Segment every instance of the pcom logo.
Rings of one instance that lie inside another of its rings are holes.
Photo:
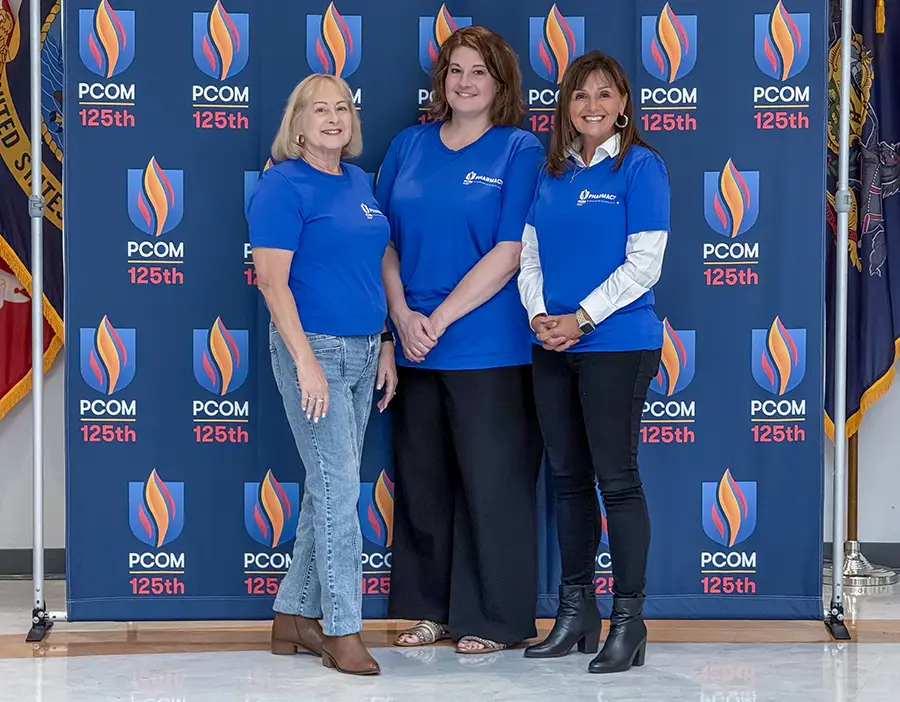
[[[101,0],[96,10],[84,9],[79,10],[79,54],[84,65],[92,72],[104,78],[108,79],[125,71],[132,64],[135,54],[135,14],[133,10],[123,10],[115,11],[107,0]]]
[[[766,75],[776,80],[785,81],[799,74],[807,65],[810,54],[810,17],[809,13],[790,14],[780,0],[771,14],[758,14],[754,16],[754,55],[757,66]]]
[[[696,332],[692,330],[674,330],[666,317],[663,321],[663,344],[659,369],[650,386],[655,393],[668,397],[680,392],[689,386],[695,375],[695,364]]]
[[[106,395],[111,395],[127,387],[134,378],[136,366],[135,341],[135,329],[116,329],[105,314],[96,329],[90,328],[80,328],[80,365],[82,378],[93,389]]]
[[[419,18],[419,58],[420,66],[424,72],[430,76],[432,72],[432,68],[438,57],[441,46],[457,29],[472,25],[472,17],[453,17],[447,9],[446,4],[442,4],[436,17],[423,16]]]
[[[362,16],[341,16],[333,2],[328,5],[324,15],[307,15],[307,61],[310,69],[314,72],[330,73],[345,79],[351,75],[359,68],[362,50]]]
[[[805,377],[806,345],[806,329],[787,329],[778,316],[768,329],[752,329],[752,372],[754,379],[761,388],[775,395],[782,396],[796,388]]]
[[[180,222],[184,213],[183,190],[183,170],[161,169],[154,155],[144,169],[127,169],[127,193],[129,218],[136,227],[147,234],[157,237],[174,229]]]
[[[223,396],[241,387],[247,378],[249,365],[249,332],[245,330],[228,330],[222,322],[218,316],[210,329],[193,329],[193,367],[195,379],[205,389],[215,394]]]
[[[220,0],[217,0],[211,12],[207,13],[193,13],[193,55],[195,63],[199,69],[211,77],[221,81],[232,78],[238,74],[246,67],[249,57],[249,14],[228,14]]]
[[[129,520],[132,534],[142,542],[154,548],[159,548],[170,543],[181,535],[184,525],[184,484],[180,482],[176,483],[165,483],[154,468],[146,482],[129,482]]]
[[[529,55],[531,67],[539,77],[558,85],[562,82],[565,71],[572,61],[584,52],[584,17],[564,17],[554,2],[546,17],[529,17]]]
[[[244,525],[249,536],[259,543],[274,549],[293,539],[297,528],[300,500],[300,490],[299,483],[279,483],[269,469],[261,483],[244,483]]]
[[[394,483],[385,471],[381,471],[377,481],[373,483],[365,482],[361,484],[360,496],[358,504],[358,513],[363,536],[371,543],[384,548],[390,548],[392,544],[393,528]]]
[[[704,213],[706,221],[713,230],[727,238],[735,238],[749,230],[757,220],[759,212],[759,171],[739,171],[730,157],[721,172],[704,172]]]
[[[728,468],[718,482],[702,482],[703,530],[709,538],[727,548],[731,548],[749,538],[755,530],[757,507],[757,491],[755,482],[736,482]]]
[[[658,16],[642,16],[642,63],[647,72],[659,80],[672,83],[686,76],[695,67],[697,56],[697,15],[676,15],[667,2]]]

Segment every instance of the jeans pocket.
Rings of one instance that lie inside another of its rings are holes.
[[[342,347],[342,339],[337,336],[325,334],[307,334],[307,340],[311,349],[317,356],[324,353],[330,353],[340,351]]]

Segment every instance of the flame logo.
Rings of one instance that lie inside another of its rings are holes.
[[[145,531],[149,543],[159,548],[167,542],[166,538],[170,527],[177,517],[175,502],[169,489],[154,469],[147,481],[144,488],[144,502],[138,505],[138,518]]]
[[[724,545],[732,548],[737,542],[737,538],[745,521],[749,516],[749,507],[746,497],[740,487],[734,480],[728,468],[718,483],[715,502],[711,506],[710,517]]]
[[[291,521],[292,513],[292,505],[285,490],[269,470],[260,486],[256,503],[253,508],[253,518],[259,531],[269,546],[275,548],[283,542],[284,531],[285,525]]]
[[[660,368],[656,377],[656,381],[661,390],[661,394],[669,396],[673,395],[677,388],[683,371],[687,368],[689,358],[683,342],[666,318],[663,322],[663,344],[661,354]]]
[[[119,333],[113,326],[105,314],[96,331],[93,346],[89,352],[89,367],[96,381],[95,387],[110,395],[120,389],[119,384],[125,369],[130,367],[130,361],[127,348]]]
[[[91,30],[87,37],[87,46],[95,63],[96,71],[108,79],[118,72],[116,69],[128,46],[128,36],[122,22],[107,0],[102,0],[94,14]]]
[[[332,2],[328,7],[322,21],[321,36],[316,39],[315,52],[324,72],[328,72],[338,76],[342,76],[349,57],[354,53],[354,42],[352,33],[347,23]]]
[[[798,350],[793,338],[777,316],[768,331],[765,348],[760,357],[760,364],[772,388],[778,395],[782,395],[787,391],[793,369],[797,366],[799,358]]]
[[[765,37],[763,42],[765,55],[773,71],[782,81],[790,77],[795,58],[803,48],[802,36],[799,28],[791,15],[779,0],[771,16],[769,27],[769,35]]]
[[[719,189],[714,196],[714,209],[722,228],[733,238],[737,237],[741,231],[741,225],[745,214],[751,207],[751,193],[746,181],[742,175],[734,165],[732,159],[729,158],[722,171],[719,178]]]
[[[577,53],[578,45],[573,29],[554,3],[549,12],[540,35],[537,39],[537,52],[542,69],[541,76],[560,85],[566,69]]]
[[[233,336],[222,322],[221,318],[217,317],[208,335],[208,350],[203,350],[203,366],[212,387],[221,395],[227,394],[231,389],[231,383],[235,373],[235,369],[240,367],[242,362],[239,348]]]
[[[429,40],[427,46],[428,54],[432,64],[437,61],[440,48],[449,37],[454,32],[459,28],[455,20],[447,9],[446,4],[443,3],[434,21],[433,30],[433,35]]]
[[[234,21],[225,9],[220,0],[217,0],[209,16],[206,34],[201,40],[202,51],[211,72],[221,80],[231,77],[235,57],[241,50],[241,35]]]
[[[137,208],[148,230],[158,237],[163,233],[170,213],[176,206],[175,192],[170,180],[153,156],[142,173],[141,188],[136,194],[137,202]]]
[[[656,34],[651,41],[651,55],[660,73],[669,83],[674,82],[679,75],[683,60],[691,48],[687,32],[681,21],[667,2],[659,15],[656,28]]]
[[[371,495],[364,499],[360,499],[359,507],[362,530],[368,540],[383,547],[389,548],[392,544],[393,536],[393,521],[394,483],[383,469],[376,482],[372,484]]]

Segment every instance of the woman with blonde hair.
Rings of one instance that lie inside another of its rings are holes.
[[[290,95],[271,153],[276,165],[265,172],[247,210],[258,284],[271,314],[269,339],[273,372],[306,474],[292,563],[276,596],[271,648],[276,655],[305,651],[321,656],[324,665],[349,674],[377,674],[381,671],[361,640],[361,535],[357,512],[360,461],[374,388],[385,389],[378,406],[383,412],[394,395],[396,383],[392,336],[386,330],[386,305],[380,266],[389,238],[389,227],[373,196],[367,174],[342,160],[360,154],[362,146],[360,124],[347,83],[337,77],[316,73],[303,80]]]

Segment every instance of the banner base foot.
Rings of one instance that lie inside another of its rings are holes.
[[[832,601],[829,611],[828,618],[824,621],[832,637],[836,640],[844,641],[851,640],[851,636],[845,622],[843,603]]]
[[[48,634],[54,623],[46,610],[34,608],[32,615],[32,626],[26,637],[26,642],[41,642]]]

